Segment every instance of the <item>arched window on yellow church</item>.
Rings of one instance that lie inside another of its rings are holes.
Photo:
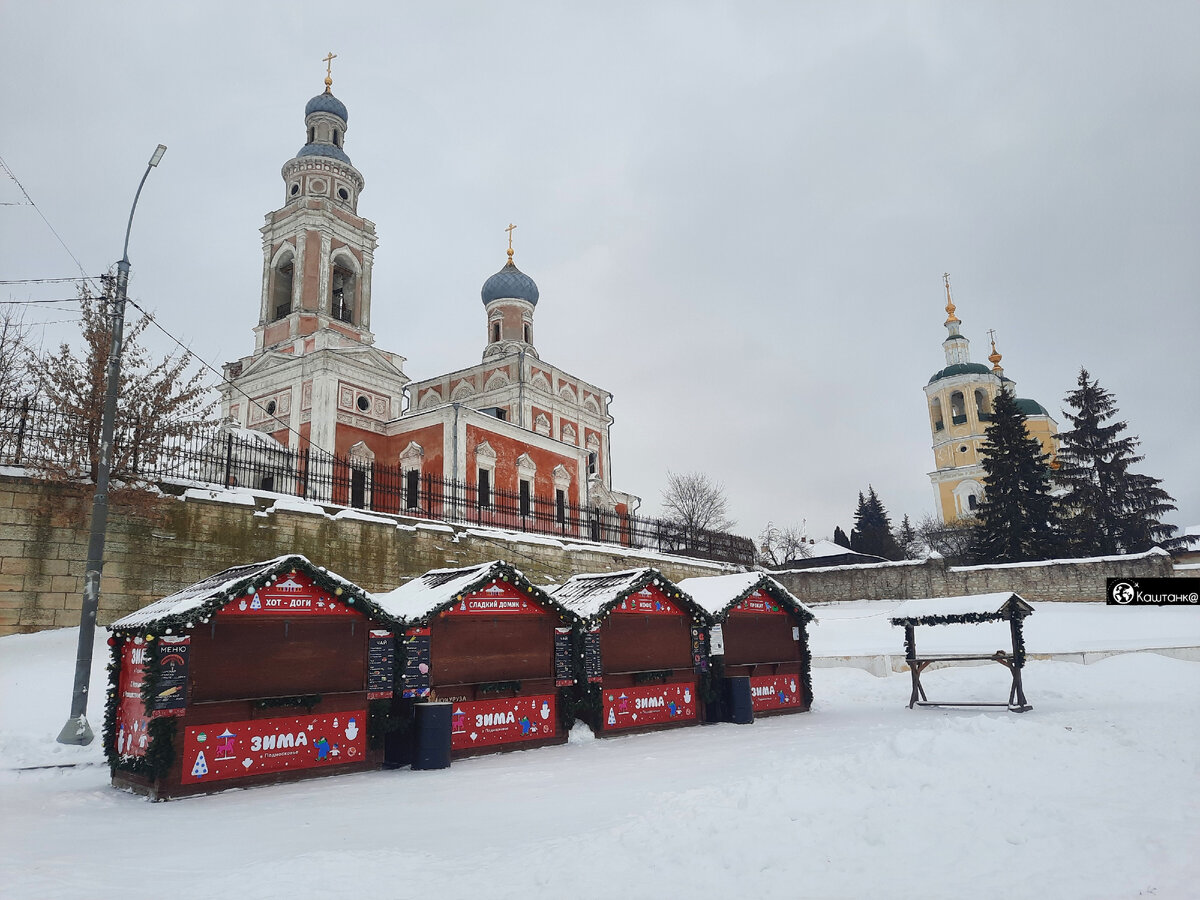
[[[987,392],[982,389],[975,389],[974,395],[978,417],[979,421],[983,422],[990,421],[992,411],[990,398]]]
[[[285,318],[291,311],[293,290],[294,256],[289,252],[280,257],[272,271],[271,306],[271,321]]]
[[[950,401],[951,407],[952,423],[956,425],[966,424],[967,418],[965,408],[965,399],[962,391],[955,391],[951,394]]]
[[[940,398],[934,398],[930,404],[931,421],[934,431],[940,431],[944,429],[944,417]]]

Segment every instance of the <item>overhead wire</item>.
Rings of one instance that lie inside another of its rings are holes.
[[[94,279],[88,275],[82,264],[67,245],[65,241],[33,200],[22,184],[2,157],[0,155],[0,167],[19,189],[27,202],[38,214],[48,228],[74,262],[86,281],[90,281],[95,285]]]

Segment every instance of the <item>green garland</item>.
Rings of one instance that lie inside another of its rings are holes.
[[[945,615],[928,615],[916,617],[891,618],[891,624],[899,626],[914,626],[956,624],[980,624],[1005,621],[1009,622],[1014,641],[1013,665],[1021,669],[1026,663],[1026,649],[1023,632],[1023,619],[1030,613],[1020,614],[1008,614],[1001,612],[989,613],[965,613]],[[910,641],[906,632],[905,643],[906,655],[909,659],[916,656],[915,639]]]
[[[674,669],[657,670],[638,672],[633,675],[633,681],[635,685],[656,684],[661,684],[665,683],[667,679],[674,675]]]
[[[116,748],[116,724],[119,701],[118,683],[123,645],[126,638],[116,635],[112,640],[111,654],[107,667],[107,690],[102,738],[104,742],[104,752],[111,770],[117,770],[122,760]]]
[[[264,698],[256,700],[253,705],[255,709],[262,710],[290,707],[303,707],[309,714],[322,701],[322,694],[315,694],[299,695]]]
[[[489,693],[518,692],[521,688],[521,681],[517,680],[509,680],[505,681],[485,682],[476,685],[476,691],[480,694]]]
[[[150,719],[148,727],[149,738],[144,756],[124,756],[117,750],[116,743],[117,715],[120,701],[119,682],[123,645],[128,638],[115,634],[107,668],[108,682],[103,731],[104,753],[112,773],[120,771],[156,780],[166,775],[175,758],[175,740],[178,724],[175,717],[163,716]],[[144,679],[141,694],[147,709],[152,707],[155,686],[162,672],[156,653],[147,652],[144,666]]]
[[[369,746],[374,750],[382,749],[388,734],[405,734],[412,730],[415,713],[415,701],[410,698],[387,698],[368,701],[368,728],[367,733]]]

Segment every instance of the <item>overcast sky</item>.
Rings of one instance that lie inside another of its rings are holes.
[[[826,538],[838,523],[849,532],[858,492],[873,483],[895,521],[933,511],[931,442],[922,387],[943,364],[943,272],[948,271],[974,361],[985,362],[990,327],[1020,394],[1059,412],[1083,365],[1113,394],[1147,458],[1138,470],[1159,477],[1178,503],[1175,525],[1200,524],[1197,339],[1200,334],[1200,3],[544,3],[4,3],[0,16],[6,88],[0,94],[0,155],[90,274],[117,261],[132,192],[156,143],[170,148],[142,194],[131,243],[131,296],[156,311],[161,324],[215,366],[251,352],[260,297],[262,217],[285,201],[279,169],[304,142],[303,104],[323,89],[323,55],[334,50],[334,92],[350,109],[345,149],[366,180],[358,211],[378,225],[372,324],[378,346],[404,354],[413,379],[478,363],[486,337],[479,286],[505,262],[505,225],[515,222],[516,263],[540,285],[536,345],[543,359],[613,392],[613,486],[643,496],[642,512],[657,513],[667,470],[707,472],[726,485],[738,531],[755,536],[768,519]],[[67,276],[77,269],[32,207],[0,205],[0,279]],[[69,296],[68,288],[1,285],[4,299]],[[20,191],[0,172],[0,203],[20,203]],[[29,320],[58,321],[72,314],[40,305]],[[37,331],[58,341],[62,324]]]

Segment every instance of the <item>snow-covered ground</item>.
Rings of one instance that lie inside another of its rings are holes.
[[[566,746],[466,760],[440,772],[394,771],[345,776],[155,804],[109,787],[99,748],[60,748],[52,742],[67,712],[74,652],[73,630],[0,638],[0,896],[7,898],[170,896],[258,898],[655,897],[1056,897],[1195,897],[1200,870],[1200,664],[1137,652],[1088,665],[1038,661],[1025,670],[1031,713],[905,708],[910,683],[904,674],[879,679],[853,667],[814,672],[815,705],[812,713],[599,741],[578,730]],[[1001,666],[927,672],[931,693],[994,698],[1008,689]],[[18,766],[73,761],[96,764],[19,772]],[[894,652],[899,629],[889,629],[885,652]],[[101,645],[97,652],[96,685],[103,679]],[[99,718],[99,689],[90,714],[95,727]]]
[[[1024,620],[1024,635],[1028,653],[1033,655],[1171,648],[1200,648],[1200,607],[1109,606],[1101,603],[1034,603],[1035,613]],[[904,631],[888,621],[903,601],[856,601],[812,605],[819,622],[810,628],[810,644],[815,657],[904,654]],[[956,652],[991,652],[1002,648],[1011,653],[1011,639],[1007,622],[970,625],[920,627],[915,634],[921,651]]]

